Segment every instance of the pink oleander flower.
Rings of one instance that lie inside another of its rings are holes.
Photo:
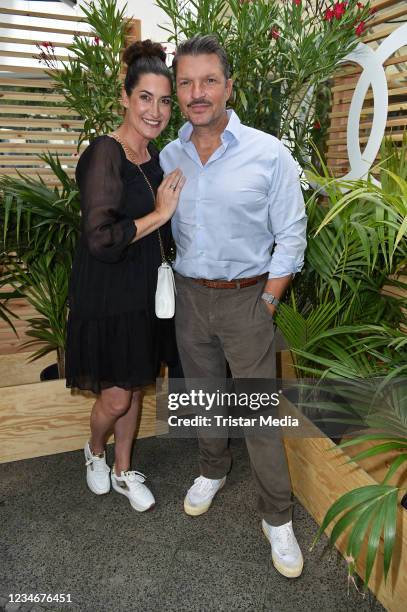
[[[363,10],[365,7],[365,5],[360,2],[357,2],[357,7],[361,10]]]
[[[346,8],[346,3],[344,2],[339,2],[334,5],[333,10],[335,18],[339,20],[345,14]]]
[[[50,42],[44,42],[42,43],[41,43],[40,47],[44,47],[46,49],[54,49],[54,47],[52,43]]]
[[[366,22],[362,21],[356,26],[355,31],[355,32],[357,36],[361,36],[364,32],[366,28],[365,23]]]
[[[293,0],[293,3],[297,6],[299,6],[301,4],[301,0]]]
[[[325,12],[324,16],[324,20],[329,22],[332,21],[335,15],[333,10],[331,9],[327,9]]]
[[[280,33],[277,29],[273,27],[270,31],[269,34],[269,38],[272,38],[276,40],[279,39],[280,35]]]

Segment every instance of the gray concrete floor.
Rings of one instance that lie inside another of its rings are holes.
[[[154,511],[143,514],[133,511],[126,498],[113,492],[99,498],[86,488],[83,455],[81,451],[0,465],[0,610],[18,610],[7,603],[9,593],[70,593],[72,604],[24,604],[19,611],[65,610],[88,612],[252,611],[277,612],[314,611],[359,612],[384,610],[370,593],[364,598],[352,587],[348,595],[346,564],[336,551],[327,548],[325,537],[311,553],[309,548],[318,526],[297,502],[294,517],[295,530],[305,558],[304,573],[299,579],[289,580],[277,574],[270,561],[270,547],[261,532],[255,494],[244,444],[241,440],[232,440],[234,463],[226,485],[207,514],[196,518],[187,517],[181,509],[185,492],[197,475],[196,441],[153,438],[138,441],[133,466],[148,475],[148,483],[156,496],[157,504]],[[108,458],[111,462],[113,448],[109,448]]]

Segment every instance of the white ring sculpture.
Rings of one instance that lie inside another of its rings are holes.
[[[407,23],[393,31],[374,52],[367,44],[359,43],[355,50],[343,59],[342,62],[354,62],[359,64],[363,70],[354,92],[349,112],[347,127],[347,151],[350,164],[350,170],[343,178],[344,180],[361,178],[365,177],[374,162],[381,145],[385,132],[388,110],[388,92],[386,76],[383,66],[384,62],[401,47],[407,44]],[[370,84],[372,85],[373,95],[373,118],[371,132],[362,156],[359,139],[359,123],[364,100]]]

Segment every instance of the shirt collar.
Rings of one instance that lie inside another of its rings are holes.
[[[232,109],[227,110],[228,119],[228,123],[222,135],[222,140],[226,139],[228,141],[234,140],[238,142],[240,137],[241,125],[240,119]],[[187,143],[190,139],[193,131],[193,127],[191,123],[187,121],[181,128],[178,133],[180,141],[183,144]]]

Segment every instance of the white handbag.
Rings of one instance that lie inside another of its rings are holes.
[[[176,291],[173,271],[171,266],[168,262],[165,261],[159,266],[158,271],[157,285],[155,297],[155,312],[157,317],[161,319],[168,319],[173,317],[175,313],[175,295]]]
[[[159,240],[162,262],[158,269],[158,273],[155,300],[155,312],[157,317],[161,319],[168,319],[173,317],[175,313],[175,297],[176,289],[173,271],[171,265],[167,262],[161,236],[160,229],[157,230]]]

